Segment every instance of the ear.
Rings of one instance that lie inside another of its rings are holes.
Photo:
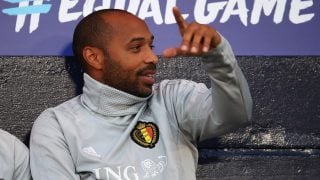
[[[95,69],[97,70],[101,70],[103,68],[104,60],[104,55],[101,49],[94,47],[86,46],[85,48],[84,46],[82,53],[83,57],[86,62],[90,67]]]

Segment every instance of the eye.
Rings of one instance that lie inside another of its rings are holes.
[[[131,51],[135,52],[139,52],[141,48],[141,45],[135,45],[131,47],[131,49],[130,47]]]

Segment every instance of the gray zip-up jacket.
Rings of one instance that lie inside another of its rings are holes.
[[[30,180],[31,176],[29,164],[29,151],[27,147],[17,138],[11,134],[3,130],[0,130],[0,179],[3,180]]]
[[[212,82],[212,89],[208,89],[205,85],[185,80],[166,80],[154,85],[153,92],[149,97],[143,98],[134,96],[100,83],[96,81],[86,74],[84,76],[83,94],[72,99],[58,106],[44,111],[35,122],[32,129],[30,145],[31,151],[31,169],[34,180],[76,180],[81,179],[85,180],[98,179],[132,180],[155,179],[191,180],[196,179],[195,175],[198,157],[196,145],[199,141],[217,136],[232,130],[249,121],[251,114],[252,102],[247,83],[236,61],[230,46],[224,38],[217,48],[202,57],[208,74]]]

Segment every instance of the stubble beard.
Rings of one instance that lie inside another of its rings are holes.
[[[130,94],[135,96],[142,97],[148,97],[151,93],[152,95],[152,86],[154,85],[145,85],[140,82],[139,79],[146,71],[151,70],[156,70],[156,65],[152,64],[149,65],[145,67],[139,69],[134,72],[131,72],[123,70],[119,64],[111,58],[107,57],[109,59],[105,59],[107,68],[106,66],[105,68],[104,77],[104,83],[107,85],[119,90]],[[134,76],[133,80],[129,77],[131,77]]]

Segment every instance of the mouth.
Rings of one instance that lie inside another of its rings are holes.
[[[147,70],[149,71],[145,71],[141,76],[142,80],[143,83],[149,85],[153,85],[155,82],[155,77],[156,71],[154,70]]]
[[[151,86],[155,83],[156,67],[155,65],[150,65],[142,69],[137,73],[141,78],[143,84]]]

